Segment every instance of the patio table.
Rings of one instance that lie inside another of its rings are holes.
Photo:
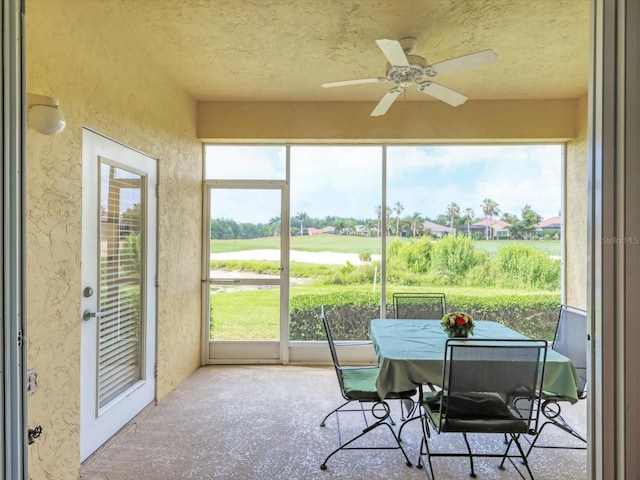
[[[445,346],[447,335],[443,330],[439,320],[374,319],[370,322],[369,333],[378,359],[379,371],[376,387],[380,397],[384,399],[389,392],[407,391],[420,384],[440,384],[442,380]],[[546,391],[564,396],[572,403],[578,402],[578,387],[580,380],[574,365],[568,357],[548,348],[543,387]],[[475,322],[474,335],[470,338],[481,339],[526,339],[529,338],[497,322],[481,320]]]

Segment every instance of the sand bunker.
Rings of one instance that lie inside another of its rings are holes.
[[[321,252],[314,252],[298,251],[292,250],[290,253],[290,261],[303,263],[333,265],[344,265],[348,262],[354,265],[359,265],[363,263],[359,258],[359,254],[351,253]],[[280,260],[280,254],[279,250],[261,249],[259,250],[250,250],[234,252],[214,253],[210,255],[210,260],[255,260],[276,261]],[[372,255],[372,260],[380,260],[380,255]]]

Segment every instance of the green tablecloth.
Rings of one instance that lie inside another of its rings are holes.
[[[369,334],[374,346],[380,369],[376,385],[380,397],[385,398],[389,392],[407,391],[419,384],[431,383],[438,386],[442,380],[445,344],[447,336],[443,330],[439,320],[417,320],[375,319],[370,322]],[[578,374],[571,360],[550,348],[548,349],[543,390],[564,396],[572,403],[578,402],[578,386],[580,382]],[[526,339],[527,337],[497,322],[482,320],[476,322],[472,339]]]

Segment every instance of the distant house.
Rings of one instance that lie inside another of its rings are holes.
[[[448,227],[426,220],[422,224],[423,231],[426,233],[430,233],[433,237],[440,238],[445,237],[443,236],[455,234],[456,230],[455,228]]]
[[[533,233],[535,235],[542,236],[547,233],[552,235],[556,233],[560,233],[562,226],[562,220],[560,216],[555,216],[544,220],[535,225]]]
[[[308,235],[327,234],[335,234],[335,227],[331,226],[330,226],[325,227],[320,229],[312,227],[307,227]]]
[[[369,232],[367,227],[364,225],[357,225],[353,228],[355,229],[355,233],[359,235],[368,235]]]
[[[487,227],[489,228],[488,237],[495,239],[500,239],[509,238],[510,234],[508,228],[511,224],[496,218],[487,218],[469,225],[469,230],[471,235],[479,231],[485,238],[487,234]],[[460,230],[466,233],[467,231],[466,227]]]

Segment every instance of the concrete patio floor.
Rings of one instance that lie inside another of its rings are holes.
[[[425,470],[407,466],[399,450],[341,451],[329,459],[327,471],[319,469],[323,459],[338,445],[335,416],[331,417],[325,428],[318,426],[324,415],[342,402],[333,367],[265,366],[209,366],[201,368],[157,405],[149,407],[84,463],[81,474],[81,480],[179,480],[183,479],[268,480],[360,480],[427,479]],[[571,480],[586,479],[586,450],[534,449],[529,458],[534,477],[539,480]],[[434,475],[440,479],[469,478],[468,459],[434,459]],[[504,471],[497,468],[499,459],[476,459],[476,472],[479,479],[502,479],[521,478],[509,463]],[[416,465],[421,438],[420,422],[414,422],[403,431],[403,445],[411,461]],[[578,431],[586,432],[586,401],[562,410]],[[346,413],[339,416],[343,439],[354,435],[362,425],[362,416]],[[571,437],[555,428],[547,428],[541,443],[576,444]],[[432,436],[432,448],[439,450],[456,447],[460,439],[454,434]],[[478,448],[501,447],[502,437],[494,435],[475,436],[472,441]],[[367,444],[389,445],[389,431],[378,429],[365,437]],[[400,419],[399,404],[392,402],[393,418]]]

